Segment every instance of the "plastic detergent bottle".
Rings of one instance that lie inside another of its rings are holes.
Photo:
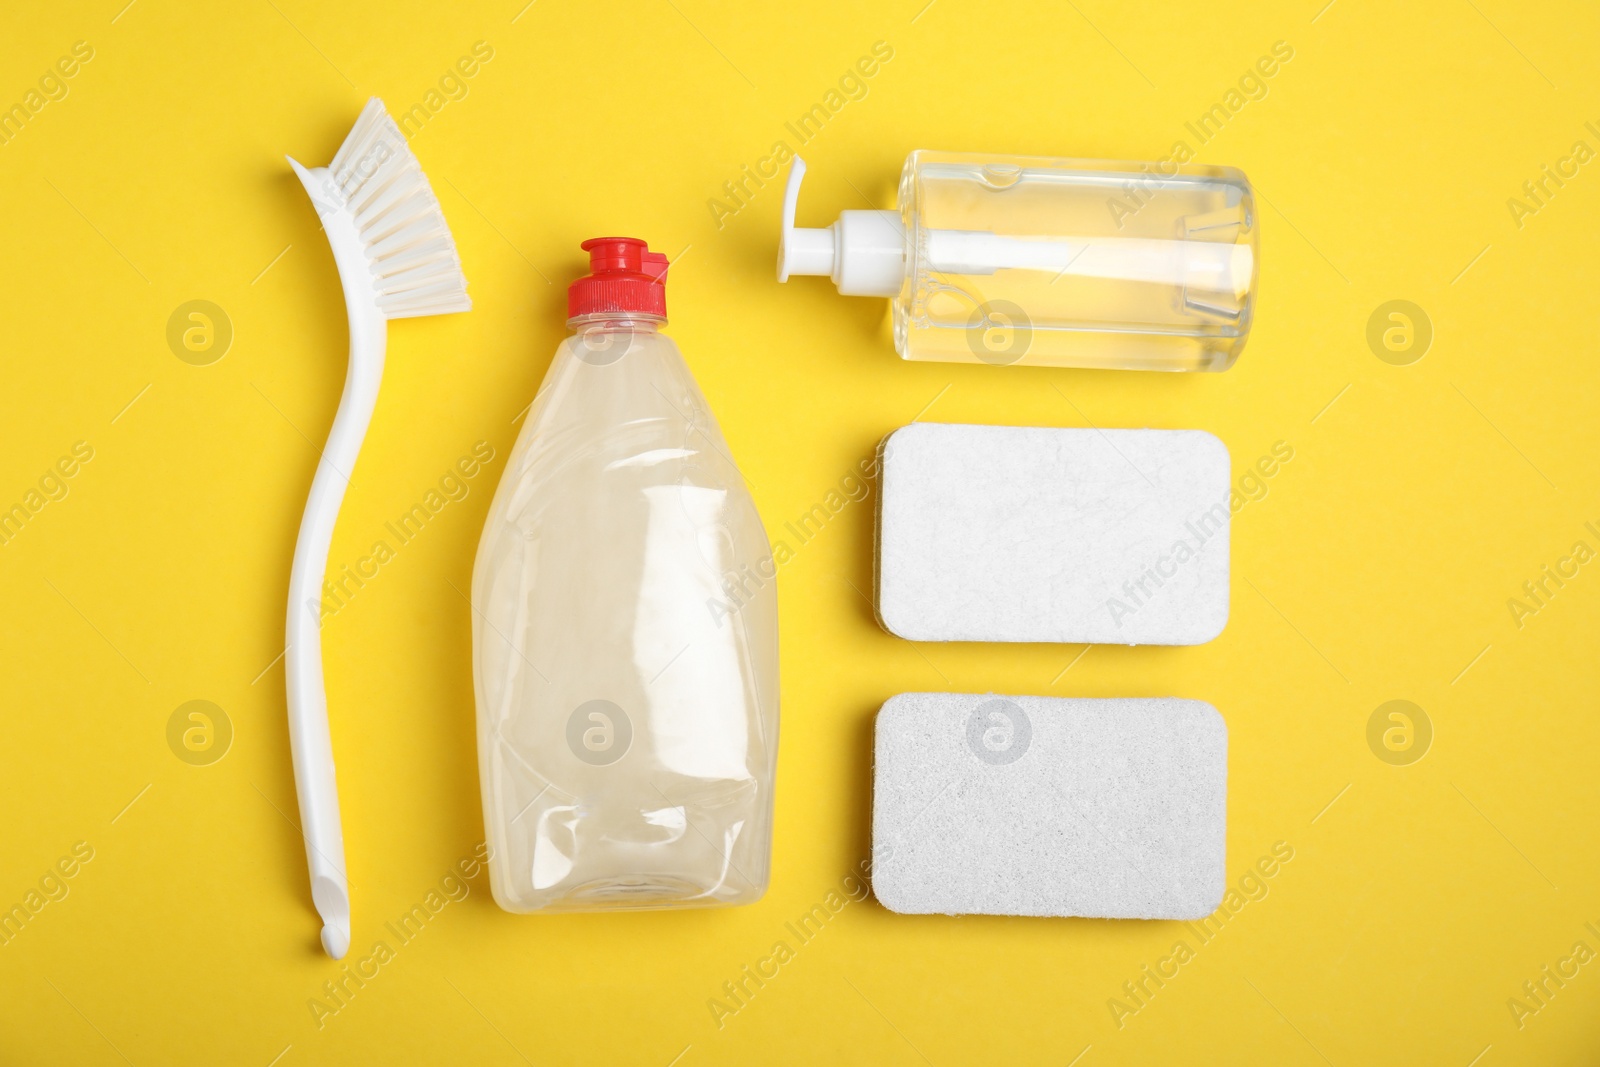
[[[1238,169],[1165,161],[1145,164],[917,151],[905,163],[899,186],[899,210],[845,210],[829,228],[796,227],[797,197],[806,165],[796,157],[786,187],[778,271],[780,282],[794,275],[830,275],[841,294],[889,298],[896,351],[908,360],[1159,370],[1226,370],[1240,354],[1251,328],[1257,272],[1258,221],[1250,183]]]
[[[707,405],[674,342],[664,335],[666,258],[631,237],[587,240],[592,270],[568,290],[570,337],[561,343],[519,436],[490,509],[475,562],[473,639],[481,780],[493,895],[502,908],[514,912],[730,905],[756,901],[767,888],[778,719],[778,659],[775,568],[762,522]]]

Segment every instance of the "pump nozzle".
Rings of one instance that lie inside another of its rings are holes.
[[[832,226],[825,228],[797,228],[794,223],[800,185],[806,171],[805,162],[796,155],[786,184],[778,264],[778,281],[786,282],[791,274],[831,276],[841,294],[891,297],[900,293],[906,274],[905,238],[899,212],[890,210],[844,211]]]
[[[795,156],[785,188],[778,265],[778,281],[787,282],[791,273],[810,275],[832,275],[834,252],[832,233],[827,230],[811,228],[796,229],[794,223],[799,191],[806,169],[805,161]]]

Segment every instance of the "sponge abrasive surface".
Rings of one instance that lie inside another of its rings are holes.
[[[1230,463],[1227,448],[1212,433],[1192,430],[1100,430],[915,423],[893,432],[882,444],[878,537],[877,602],[878,618],[887,631],[910,640],[1193,645],[1213,639],[1227,622],[1229,600]]]
[[[1174,698],[1080,699],[908,692],[889,699],[877,715],[872,819],[873,891],[883,905],[894,912],[1165,919],[1197,919],[1213,913],[1224,893],[1227,728],[1217,710],[1206,702]]]

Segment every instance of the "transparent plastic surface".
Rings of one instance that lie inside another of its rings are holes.
[[[1154,370],[1225,370],[1238,357],[1250,330],[1257,265],[1257,232],[1253,196],[1243,172],[1221,167],[985,156],[919,151],[907,158],[899,196],[910,259],[906,285],[892,303],[896,350],[906,359]]]
[[[775,568],[762,524],[712,415],[674,343],[648,319],[590,320],[560,346],[514,448],[486,521],[473,579],[474,647],[481,776],[493,895],[507,911],[683,907],[748,903],[759,898],[767,885],[778,718],[778,661]]]

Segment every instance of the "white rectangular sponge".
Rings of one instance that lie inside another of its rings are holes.
[[[877,714],[872,815],[873,893],[893,912],[1198,920],[1213,913],[1224,894],[1227,728],[1216,709],[1203,701],[1172,698],[1084,699],[907,692],[889,699]]]
[[[878,619],[887,631],[910,640],[1194,645],[1214,639],[1226,624],[1229,607],[1230,468],[1227,447],[1210,432],[1188,430],[1102,430],[915,423],[893,432],[882,444],[876,587]]]

